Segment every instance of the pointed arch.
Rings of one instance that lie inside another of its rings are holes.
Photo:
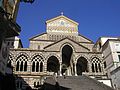
[[[64,44],[62,48],[61,55],[62,53],[62,74],[64,74],[69,75],[73,73],[73,62],[72,64],[73,60],[73,49],[72,45],[71,45],[67,43],[68,44]],[[70,73],[69,74],[69,72],[70,72]]]
[[[19,53],[15,56],[16,61],[17,59],[18,61],[18,57],[24,56],[28,59],[30,59],[29,55],[25,52],[21,52]]]
[[[51,53],[47,56],[46,61],[47,59],[46,63],[50,57],[53,56],[57,58],[60,64],[60,62],[62,62],[59,56],[55,53]]]
[[[77,75],[82,75],[82,72],[88,72],[88,62],[86,58],[82,56],[78,58],[76,66],[77,71]]]
[[[60,48],[61,53],[63,48],[63,47],[67,45],[71,47],[73,51],[74,52],[75,52],[75,48],[71,43],[65,42],[67,43],[63,43]]]
[[[43,70],[44,57],[41,56],[41,54],[34,54],[32,58],[32,64],[31,62],[32,66],[31,64],[32,68],[32,72],[42,72]],[[41,65],[41,63],[42,63],[42,64]],[[41,68],[42,68],[42,69],[41,70]]]
[[[13,65],[13,55],[11,54],[9,54],[7,64],[8,67],[12,67]]]
[[[70,65],[70,61],[73,53],[73,50],[71,46],[67,45],[65,45],[62,49],[62,63],[67,65],[68,67]]]
[[[92,72],[93,72],[97,73],[102,72],[102,64],[101,60],[97,57],[93,57],[91,60],[92,64],[92,68],[91,66]]]
[[[24,54],[20,53],[18,57],[16,59],[16,71],[27,71],[27,68],[28,56],[25,55],[27,54],[22,53]]]
[[[58,57],[52,56],[48,58],[47,63],[47,71],[52,72],[58,72],[59,71],[60,63],[59,65],[59,60],[56,58]]]
[[[35,58],[39,60],[37,61],[41,61],[44,62],[45,58],[43,54],[39,53],[35,53],[35,55],[34,53],[31,57],[32,62],[34,58],[35,60]]]
[[[19,65],[20,67],[19,62],[20,61],[17,61],[16,70],[17,71],[19,71]]]

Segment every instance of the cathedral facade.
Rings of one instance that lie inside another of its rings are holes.
[[[63,75],[68,76],[78,76],[84,74],[90,76],[97,77],[101,77],[106,76],[106,74],[104,70],[104,64],[102,55],[101,51],[100,46],[99,44],[94,44],[93,41],[78,33],[78,23],[74,21],[63,15],[61,15],[46,21],[46,33],[43,33],[35,36],[29,39],[30,40],[30,44],[29,48],[24,48],[10,49],[9,60],[12,64],[13,68],[13,72],[16,76],[16,85],[18,89],[20,88],[25,89],[28,85],[32,88],[36,88],[35,85],[40,85],[44,83],[44,76],[48,76],[52,75],[63,76]]]

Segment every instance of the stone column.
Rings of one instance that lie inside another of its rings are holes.
[[[44,70],[42,71],[47,72],[47,62],[45,62],[43,63],[44,69]]]
[[[60,63],[60,76],[62,76],[62,63]]]
[[[97,63],[97,70],[99,74],[100,72],[99,67],[99,63]]]
[[[41,66],[41,62],[39,62],[39,68],[38,72],[40,72]]]
[[[88,72],[91,73],[92,71],[92,66],[90,62],[88,64]]]
[[[75,76],[77,76],[77,69],[76,65],[77,63],[75,61],[74,66],[75,71],[74,69],[75,73]]]
[[[94,67],[94,71],[96,74],[96,67],[95,63],[93,63]]]
[[[30,64],[30,61],[28,61],[28,72],[32,72],[32,61]]]

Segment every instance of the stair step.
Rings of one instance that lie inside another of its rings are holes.
[[[83,75],[84,76],[70,76],[62,77],[64,76],[59,76],[55,78],[56,77],[47,77],[46,81],[45,79],[46,89],[44,90],[58,90],[55,88],[59,88],[59,90],[114,90],[114,89],[100,82],[98,82],[98,81],[87,76]],[[47,88],[48,87],[50,88]]]

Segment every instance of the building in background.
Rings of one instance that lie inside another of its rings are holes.
[[[7,40],[5,40],[8,48],[12,48],[16,49],[23,48],[23,46],[20,38],[16,36],[15,37],[7,38],[5,39]],[[13,74],[13,67],[11,66],[13,66],[11,62],[9,61],[7,61],[7,65],[5,73],[8,74]],[[10,57],[9,56],[9,58],[10,58]]]
[[[62,15],[59,16],[46,21],[46,32],[35,36],[29,39],[30,40],[30,44],[29,48],[10,48],[9,61],[7,62],[11,62],[13,67],[13,72],[16,76],[16,86],[18,90],[22,90],[27,88],[30,87],[33,89],[38,89],[46,80],[45,78],[52,76],[59,76],[58,79],[54,79],[59,81],[57,82],[64,86],[65,84],[60,82],[66,80],[60,77],[61,76],[70,76],[69,80],[65,81],[69,87],[74,88],[74,90],[80,90],[80,86],[83,90],[87,90],[86,88],[91,88],[91,90],[113,90],[113,89],[109,87],[109,86],[113,86],[111,84],[111,80],[107,77],[104,66],[105,65],[103,59],[102,51],[98,45],[93,43],[93,41],[78,33],[78,23],[70,19],[62,14]],[[76,83],[70,83],[66,81],[70,81],[72,77],[73,82],[75,81],[80,83],[73,85]],[[84,87],[81,87],[80,84],[83,85],[82,83],[84,82],[85,81],[86,83]],[[108,85],[107,86],[99,82],[102,82]],[[82,77],[79,79],[82,74],[84,76]],[[54,80],[48,80],[52,82]],[[93,79],[89,78],[91,77],[95,79]],[[93,86],[89,87],[90,85],[89,84]],[[75,88],[74,86],[78,85]],[[83,80],[83,81],[79,81],[79,80]],[[54,90],[52,89],[48,88],[51,90]]]
[[[1,67],[0,70],[1,68],[0,72],[4,74],[5,74],[5,70],[4,72],[5,68],[6,64],[5,65],[6,61],[5,59],[7,58],[8,51],[8,48],[6,44],[5,38],[13,37],[19,35],[21,29],[20,29],[19,25],[15,22],[17,13],[19,6],[19,0],[14,0],[16,1],[12,0],[0,0],[0,60],[1,58],[0,67]],[[4,56],[5,55],[7,56]]]
[[[20,38],[16,36],[14,37],[6,38],[6,43],[9,48],[14,48],[15,49],[19,48],[23,48],[23,46]]]
[[[105,37],[101,37],[101,40],[100,38],[102,45],[102,49],[104,60],[103,58],[105,71],[109,78],[111,78],[113,85],[113,86],[116,90],[120,90],[120,84],[119,86],[120,80],[120,39],[119,38]]]
[[[8,16],[8,18],[14,20],[12,21],[16,21],[16,19],[19,7],[20,1],[21,0],[0,0],[0,7],[5,11]]]
[[[7,64],[9,49],[9,47],[7,47],[6,40],[4,39],[11,37],[18,36],[21,30],[20,26],[16,23],[16,18],[19,6],[20,1],[18,0],[0,0],[0,90],[8,90],[5,88],[6,82],[5,83],[6,79],[5,80],[6,76],[5,73]],[[10,89],[9,86],[8,88]]]
[[[17,40],[17,38],[14,36],[18,36],[20,34],[21,28],[16,22],[16,19],[18,12],[20,2],[32,3],[35,1],[33,0],[0,0],[0,90],[12,90],[16,89],[13,87],[12,89],[11,83],[15,83],[14,82],[14,79],[13,82],[11,82],[11,77],[13,76],[10,76],[6,75],[6,70],[7,64],[8,60],[7,62],[9,55],[8,57],[9,50],[8,43],[10,42],[6,43],[6,38],[8,38],[15,37],[15,40]],[[16,41],[17,42],[12,43],[14,42],[11,43],[15,45],[12,47],[16,48],[23,47],[21,46],[15,46],[19,43]],[[7,88],[6,85],[6,84],[8,84]]]

